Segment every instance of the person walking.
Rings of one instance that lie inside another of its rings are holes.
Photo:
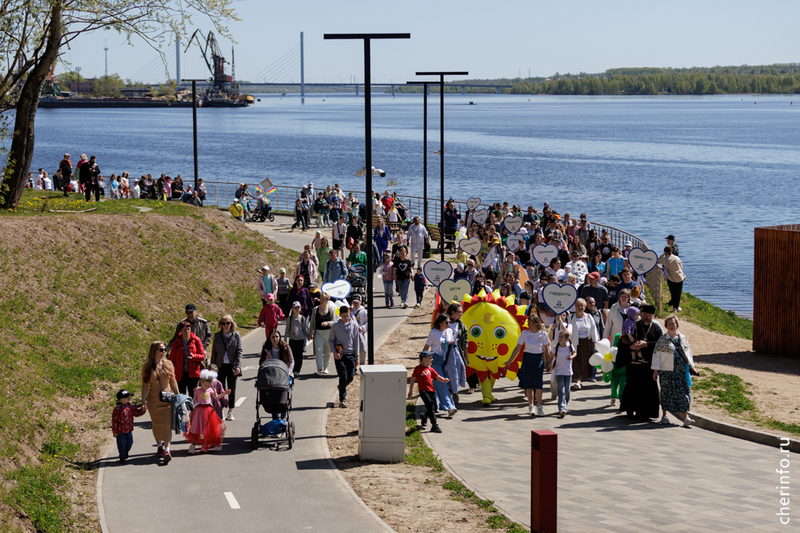
[[[393,276],[397,283],[398,287],[398,291],[400,295],[401,305],[404,309],[408,307],[407,303],[408,295],[408,290],[412,274],[413,262],[407,258],[405,248],[400,248],[399,253],[399,258],[394,262],[393,269]]]
[[[286,319],[284,335],[288,339],[288,343],[291,350],[294,362],[294,370],[295,376],[299,375],[303,364],[303,354],[309,333],[308,326],[306,319],[301,313],[301,305],[299,301],[293,301],[290,313]]]
[[[348,275],[348,268],[344,259],[338,257],[336,249],[328,250],[328,259],[326,263],[323,278],[323,283],[331,283],[341,279],[346,279]]]
[[[191,396],[198,383],[199,375],[206,357],[206,353],[200,340],[191,330],[192,326],[187,320],[181,323],[180,331],[173,340],[169,356],[175,367],[175,377],[181,394],[186,394]]]
[[[667,332],[657,340],[652,361],[653,379],[659,379],[661,388],[660,397],[663,416],[661,420],[661,424],[670,424],[667,413],[671,412],[682,421],[684,426],[690,426],[696,422],[689,415],[691,396],[690,392],[691,382],[690,374],[698,375],[694,363],[690,346],[685,336],[679,332],[679,322],[675,316],[668,316],[664,322]]]
[[[176,379],[175,368],[173,364],[165,355],[167,351],[166,345],[160,341],[154,341],[150,346],[147,358],[142,368],[142,406],[149,409],[153,436],[158,446],[157,457],[162,458],[165,464],[169,463],[171,459],[170,446],[172,438],[172,403],[160,401],[160,393],[168,391],[175,394],[179,394],[179,387]]]
[[[335,364],[339,381],[338,387],[340,408],[347,408],[347,386],[354,380],[355,372],[359,365],[358,356],[361,350],[361,338],[356,320],[352,318],[349,307],[346,302],[339,308],[340,320],[334,323],[329,338],[329,344],[333,351]]]
[[[200,340],[205,351],[207,351],[212,338],[212,332],[207,320],[198,315],[196,305],[190,303],[185,306],[185,310],[186,318],[177,324],[173,338],[177,337],[180,332],[184,322],[188,322],[191,326],[192,333],[196,335]],[[171,349],[172,340],[168,346]]]
[[[635,342],[629,346],[629,351],[640,351],[643,361],[635,363],[631,362],[627,367],[625,387],[621,394],[620,409],[630,417],[635,417],[641,420],[646,420],[658,418],[660,401],[657,381],[653,379],[653,374],[651,364],[656,343],[663,336],[663,331],[658,322],[654,321],[655,307],[651,305],[643,305],[641,309],[640,320],[636,322],[636,328],[634,336]],[[620,337],[620,345],[629,343],[625,337]]]
[[[367,352],[368,313],[366,309],[362,305],[362,300],[361,295],[355,294],[352,299],[352,316],[357,321],[359,329],[359,333],[361,341],[361,350],[359,353],[359,360],[360,364],[366,364]]]
[[[275,294],[278,290],[278,286],[276,278],[270,272],[270,268],[268,265],[264,265],[261,269],[257,285],[257,289],[261,298],[262,306],[266,305],[267,295],[270,294]],[[288,294],[288,281],[287,284],[287,289],[286,294]]]
[[[320,296],[319,305],[315,308],[310,317],[308,335],[307,340],[312,341],[313,339],[313,344],[317,369],[316,374],[319,376],[329,373],[328,369],[331,353],[331,348],[329,342],[329,338],[333,324],[336,320],[335,307],[330,300],[330,294],[323,292]]]
[[[674,254],[671,246],[666,246],[662,255],[658,258],[658,262],[664,267],[666,275],[668,287],[670,292],[670,300],[666,305],[672,307],[673,314],[681,310],[680,305],[683,283],[686,277],[682,269],[682,262],[680,258]]]
[[[228,398],[228,410],[224,420],[234,421],[233,411],[236,399],[236,386],[237,380],[241,373],[242,344],[240,334],[236,331],[237,326],[230,314],[226,314],[221,317],[218,322],[219,331],[213,335],[212,348],[210,358],[210,363],[216,366],[219,370],[218,378],[223,388],[231,390]]]
[[[72,163],[70,160],[70,154],[65,152],[64,157],[59,164],[59,168],[61,172],[62,184],[62,189],[64,193],[64,196],[68,196],[69,185],[72,175]]]
[[[422,266],[422,259],[425,243],[430,239],[426,228],[420,224],[420,217],[414,217],[412,225],[408,229],[408,233],[407,237],[410,248],[410,259],[412,263],[416,261],[416,266]]]

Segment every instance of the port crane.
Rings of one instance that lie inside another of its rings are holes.
[[[197,45],[201,50],[205,62],[211,74],[210,83],[203,96],[203,106],[210,107],[216,106],[223,107],[243,107],[253,103],[254,99],[253,95],[240,93],[238,84],[232,75],[226,74],[225,67],[226,61],[221,52],[213,32],[209,31],[206,37],[199,28],[191,36],[184,52],[188,51],[189,47],[196,41]]]

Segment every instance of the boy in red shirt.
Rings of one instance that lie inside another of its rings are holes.
[[[278,305],[275,304],[275,297],[274,293],[267,293],[267,300],[259,315],[258,322],[259,327],[263,324],[265,328],[265,333],[268,339],[269,335],[272,330],[277,328],[279,320],[284,320],[285,316]]]
[[[419,356],[420,364],[414,368],[409,384],[408,400],[412,398],[414,382],[415,377],[418,384],[420,398],[422,399],[426,408],[426,413],[421,414],[421,427],[425,427],[429,417],[432,425],[431,431],[437,433],[441,433],[442,431],[437,423],[435,415],[435,394],[433,384],[433,378],[444,383],[448,383],[449,379],[441,377],[431,366],[433,357],[429,352],[422,352]]]
[[[129,403],[132,393],[126,390],[122,390],[117,393],[117,398],[118,402],[112,414],[112,434],[116,439],[119,452],[119,463],[125,464],[133,443],[133,419],[146,413],[146,406],[137,406]]]

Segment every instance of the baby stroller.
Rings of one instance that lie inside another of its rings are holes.
[[[365,265],[358,263],[355,264],[351,265],[348,276],[348,280],[351,284],[352,290],[348,298],[348,302],[352,304],[352,296],[355,294],[360,294],[362,301],[362,305],[367,305],[366,284],[366,275],[367,269]]]
[[[274,216],[271,211],[272,211],[271,205],[267,199],[263,198],[252,211],[252,220],[258,222],[263,222],[267,220],[274,221]]]
[[[256,450],[259,444],[259,438],[264,437],[274,438],[276,450],[284,439],[288,443],[288,449],[292,449],[295,438],[295,425],[290,419],[292,400],[293,383],[286,364],[278,359],[269,359],[261,363],[258,371],[256,385],[257,390],[256,413],[256,421],[251,432],[251,449]],[[259,410],[261,406],[266,413],[274,415],[273,419],[262,425]]]

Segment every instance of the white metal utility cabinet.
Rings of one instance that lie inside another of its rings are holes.
[[[370,460],[390,462],[404,460],[407,371],[403,365],[360,365],[359,456],[361,460]]]

